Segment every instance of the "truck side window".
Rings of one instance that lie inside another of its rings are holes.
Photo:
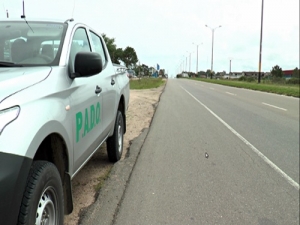
[[[74,72],[74,67],[75,57],[78,52],[90,52],[91,50],[90,44],[87,35],[86,30],[83,28],[78,28],[75,32],[72,40],[70,53],[69,60],[69,64],[72,65],[72,68]]]
[[[93,51],[99,54],[100,54],[100,55],[102,59],[102,64],[104,68],[105,65],[107,60],[106,59],[106,58],[102,42],[100,37],[94,33],[90,31],[90,34],[92,38],[92,41]]]

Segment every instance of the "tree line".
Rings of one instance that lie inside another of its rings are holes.
[[[279,78],[283,78],[284,76],[284,74],[281,67],[277,65],[273,67],[272,66],[271,75],[274,77]],[[293,71],[291,77],[292,78],[298,79],[300,78],[299,75],[299,69],[296,67]]]
[[[278,83],[296,84],[300,84],[300,70],[296,67],[293,71],[291,75],[290,79],[286,80],[284,76],[284,74],[281,67],[277,65],[275,65],[270,72],[271,74],[271,78],[273,82]]]
[[[138,61],[139,61],[137,55],[137,54],[134,48],[129,46],[124,49],[120,48],[118,48],[115,42],[115,38],[110,38],[104,33],[103,32],[102,36],[105,42],[112,61],[112,62],[116,64],[120,64],[123,62],[127,68],[135,71],[135,74],[145,76],[151,76],[153,71],[152,71],[151,67],[148,66],[144,64],[140,65],[137,65]],[[165,76],[165,70],[161,68],[158,72],[158,75]]]
[[[120,48],[117,48],[117,46],[115,43],[115,38],[110,38],[105,34],[103,32],[102,36],[105,42],[109,52],[112,62],[116,64],[121,64],[121,62],[123,62],[127,68],[131,69],[135,67],[135,66],[138,61],[138,58],[135,49],[129,46],[124,49]]]
[[[281,83],[296,84],[300,84],[300,70],[296,67],[293,71],[289,80],[286,81],[284,73],[281,67],[277,65],[275,65],[270,71],[270,76],[266,76],[262,79],[267,79],[272,81],[275,83]],[[222,76],[226,74],[226,71],[214,73],[214,70],[212,73],[209,69],[205,72],[206,71],[199,71],[197,75],[193,72],[182,72],[188,74],[189,77],[209,77],[211,78],[217,76]],[[256,79],[252,77],[249,78],[252,78],[248,80],[253,81]],[[182,76],[181,74],[177,74],[177,77],[181,77]],[[246,80],[243,77],[239,79],[242,80]]]

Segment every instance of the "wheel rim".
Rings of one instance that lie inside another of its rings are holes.
[[[122,151],[122,144],[123,140],[122,135],[122,129],[121,120],[119,120],[118,129],[118,150],[120,154]]]
[[[56,224],[56,217],[57,201],[57,197],[53,188],[52,187],[48,187],[41,196],[38,206],[36,216],[36,221],[35,225],[47,225]]]

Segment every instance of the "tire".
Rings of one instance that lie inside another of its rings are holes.
[[[59,225],[63,225],[64,216],[63,193],[62,184],[60,176],[58,171],[54,164],[46,161],[35,161],[31,167],[29,175],[27,179],[27,183],[25,191],[23,197],[19,214],[18,223],[20,225],[40,225],[44,224]]]
[[[115,162],[119,161],[122,155],[123,149],[123,142],[124,126],[123,117],[121,112],[119,111],[118,110],[114,127],[114,132],[112,136],[107,139],[107,150],[108,158],[110,162]]]

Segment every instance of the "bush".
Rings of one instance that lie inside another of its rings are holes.
[[[256,80],[256,78],[254,77],[247,77],[246,80],[248,82],[255,82]]]
[[[272,83],[281,84],[285,84],[286,82],[285,78],[276,77],[272,77]]]
[[[238,78],[239,81],[246,81],[246,77],[244,76],[240,76],[242,77]]]
[[[273,84],[272,80],[268,79],[262,79],[262,83],[267,84]]]
[[[286,84],[289,84],[300,85],[300,79],[298,78],[292,78],[288,80],[287,79]]]
[[[256,81],[256,78],[254,77],[249,77],[243,76],[238,79],[240,81],[252,82]]]

